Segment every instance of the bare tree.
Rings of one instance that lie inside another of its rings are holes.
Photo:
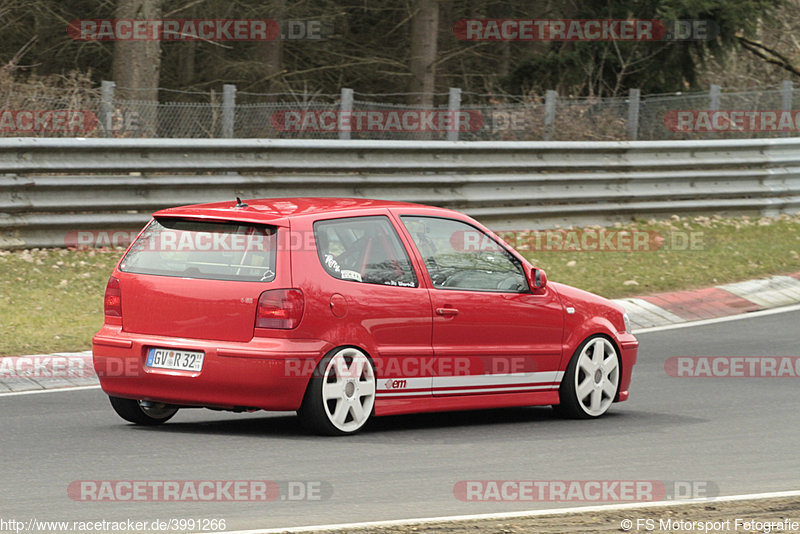
[[[409,102],[425,108],[433,107],[433,94],[435,86],[438,34],[439,7],[438,0],[416,0],[414,4],[414,10],[411,22],[409,69],[411,77],[408,87],[409,92],[422,94],[410,95]]]
[[[271,93],[278,92],[282,85],[281,81],[282,67],[281,59],[282,53],[282,41],[279,35],[275,40],[258,42],[258,55],[262,65],[261,72],[268,91]],[[266,4],[270,7],[269,17],[274,20],[281,22],[285,16],[286,10],[286,4],[285,0],[272,0]]]
[[[138,136],[155,136],[157,131],[157,108],[153,103],[147,104],[141,101],[157,102],[160,73],[161,55],[161,44],[159,40],[128,41],[122,40],[114,43],[112,70],[115,83],[118,87],[117,98],[136,102],[129,103],[119,111],[137,115],[140,128]],[[160,19],[162,0],[117,0],[115,19],[140,19],[149,20]]]
[[[157,40],[122,40],[114,42],[113,63],[113,78],[119,89],[117,93],[118,97],[127,100],[136,100],[157,101],[161,59],[161,43]],[[135,19],[152,20],[161,18],[161,12],[162,0],[117,0],[117,6],[115,12],[115,19]]]

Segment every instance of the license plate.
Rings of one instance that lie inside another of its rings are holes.
[[[177,370],[192,371],[199,372],[202,368],[204,357],[204,353],[202,352],[179,350],[163,348],[150,348],[148,352],[146,364],[147,367]]]

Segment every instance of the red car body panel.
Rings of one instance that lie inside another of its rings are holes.
[[[632,369],[636,362],[638,349],[638,342],[633,335],[617,328],[607,316],[609,306],[617,309],[620,314],[624,313],[622,307],[599,296],[567,285],[554,282],[549,282],[558,291],[564,308],[573,308],[576,312],[572,314],[565,314],[566,319],[564,333],[563,345],[565,350],[561,364],[564,369],[576,347],[585,339],[592,335],[599,334],[604,335],[609,338],[616,347],[620,355],[621,363],[621,369],[620,388],[617,400],[621,401],[628,400]]]
[[[315,366],[332,349],[351,344],[372,357],[377,377],[375,415],[517,406],[559,404],[558,387],[571,356],[587,337],[600,334],[609,338],[618,350],[622,366],[618,401],[626,400],[638,347],[635,337],[624,330],[621,307],[601,297],[555,282],[526,293],[490,292],[434,289],[412,237],[400,218],[406,214],[462,220],[496,239],[493,233],[467,216],[448,210],[411,204],[359,199],[298,198],[245,201],[251,206],[236,209],[231,201],[157,211],[153,217],[214,221],[236,221],[276,226],[278,247],[274,279],[265,283],[134,274],[116,267],[112,275],[120,281],[122,319],[110,315],[93,339],[94,364],[104,391],[113,396],[181,405],[231,409],[298,410]],[[314,245],[314,223],[321,220],[378,215],[391,222],[408,254],[418,282],[415,288],[337,280],[325,271]],[[298,288],[304,295],[303,320],[292,330],[254,328],[258,298],[264,290]],[[200,372],[155,369],[145,366],[148,349],[154,347],[204,352],[204,363]],[[497,238],[501,245],[530,269],[529,262]]]

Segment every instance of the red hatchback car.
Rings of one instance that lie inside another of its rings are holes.
[[[140,424],[162,424],[181,408],[198,407],[237,411],[265,410],[296,411],[309,429],[324,434],[349,434],[360,430],[372,416],[409,413],[550,404],[569,417],[590,418],[604,414],[614,402],[626,400],[638,347],[621,306],[593,294],[552,281],[484,226],[459,212],[427,206],[375,200],[332,198],[282,198],[192,205],[158,211],[123,256],[108,282],[104,301],[105,324],[93,339],[94,366],[114,409],[125,420]]]

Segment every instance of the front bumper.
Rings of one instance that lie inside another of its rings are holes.
[[[622,365],[620,386],[616,401],[624,401],[628,399],[629,395],[629,389],[631,381],[632,370],[637,360],[639,342],[631,333],[618,334],[618,341],[621,354],[620,354]]]

